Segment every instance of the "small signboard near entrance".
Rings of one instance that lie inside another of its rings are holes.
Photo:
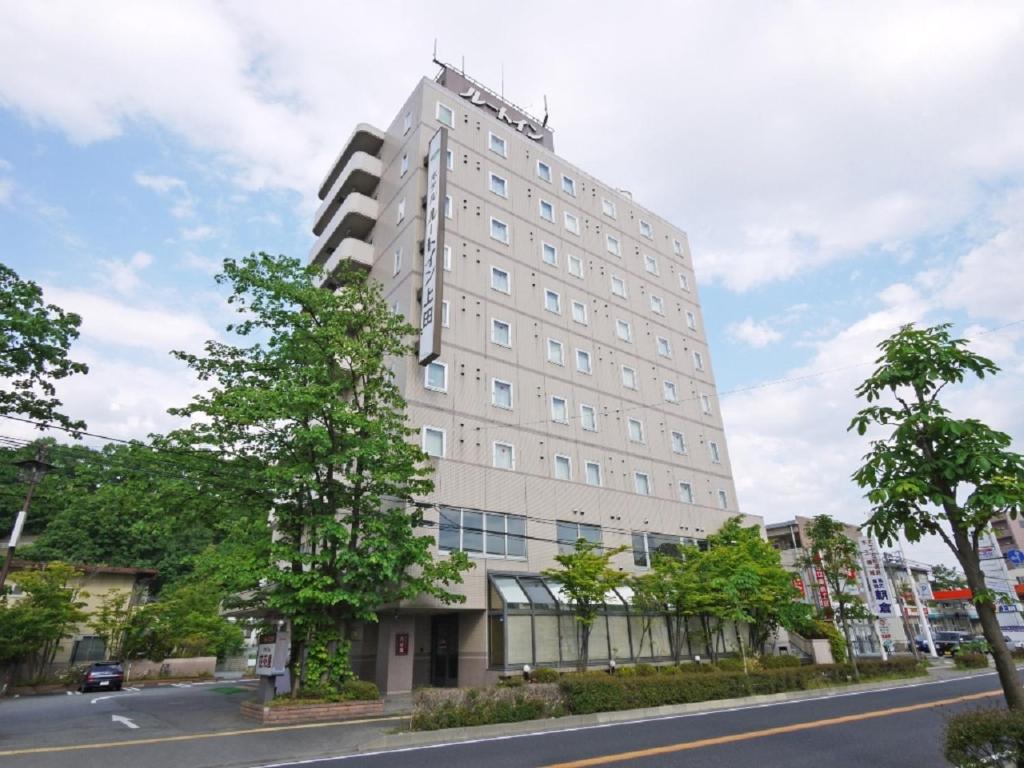
[[[395,656],[404,656],[408,655],[409,649],[409,633],[397,633],[395,636]]]

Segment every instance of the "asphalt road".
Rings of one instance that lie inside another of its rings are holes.
[[[898,683],[889,689],[719,711],[570,729],[553,721],[543,733],[352,755],[403,723],[395,720],[263,729],[239,718],[239,699],[250,695],[251,686],[232,682],[75,696],[41,696],[0,702],[0,766],[60,768],[194,767],[315,765],[319,768],[418,768],[474,766],[641,766],[726,766],[842,768],[846,766],[942,766],[941,741],[944,718],[953,710],[1000,703],[994,674],[953,680]],[[975,696],[974,701],[948,703],[963,696]]]

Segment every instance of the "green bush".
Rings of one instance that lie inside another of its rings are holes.
[[[560,673],[556,669],[541,667],[534,670],[530,673],[530,683],[554,683],[558,681],[560,677]]]
[[[424,689],[417,694],[411,725],[412,730],[434,730],[446,728],[513,722],[561,716],[566,712],[557,686],[538,684],[524,688],[507,688],[438,690]]]
[[[769,656],[762,656],[759,661],[762,668],[767,669],[773,669],[795,667],[801,666],[801,662],[799,658],[795,656],[787,654]]]
[[[302,688],[298,697],[281,697],[273,700],[275,706],[286,706],[307,703],[330,703],[348,701],[357,701],[376,700],[380,698],[379,690],[375,683],[358,679],[350,679],[338,686],[308,684]]]
[[[1011,650],[1011,656],[1016,660],[1024,660],[1024,648],[1015,648]]]
[[[1024,757],[1024,712],[992,708],[961,713],[951,716],[947,722],[945,737],[944,755],[948,761],[959,768],[988,768],[992,766],[1020,764]]]
[[[504,677],[498,680],[498,686],[508,688],[524,687],[526,680],[521,676],[517,675],[515,676]]]
[[[964,652],[986,654],[991,650],[988,642],[984,639],[979,639],[961,643],[955,651],[956,655]]]
[[[719,669],[723,671],[733,672],[737,671],[742,672],[744,671],[744,666],[743,659],[739,657],[727,657],[718,660],[715,665]]]
[[[956,667],[962,669],[967,669],[986,668],[988,665],[988,657],[983,653],[960,650],[953,658]]]

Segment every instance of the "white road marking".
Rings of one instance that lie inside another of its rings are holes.
[[[124,690],[128,691],[137,692],[141,691],[141,689],[137,687],[126,687]]]
[[[118,715],[112,715],[112,721],[121,723],[126,726],[130,729],[136,729],[140,727],[129,718]]]
[[[182,688],[186,688],[191,687],[192,684],[188,683],[172,683],[171,686],[173,687]]]
[[[93,698],[90,702],[90,704],[94,704],[100,701],[115,698],[126,696],[135,695],[134,693],[119,692],[121,693],[117,693]]]

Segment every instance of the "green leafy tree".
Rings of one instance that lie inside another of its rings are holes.
[[[145,658],[160,662],[164,659],[214,655],[220,658],[236,653],[242,646],[243,638],[241,629],[221,615],[219,593],[203,584],[186,582],[166,589],[159,600],[140,607],[132,612],[123,631],[123,653],[126,658]]]
[[[968,586],[966,578],[962,572],[954,567],[939,564],[932,567],[932,587],[936,590],[949,590],[966,588]]]
[[[624,546],[605,550],[600,544],[581,538],[577,540],[573,551],[556,555],[555,559],[561,568],[543,570],[542,575],[558,583],[573,609],[577,630],[578,650],[577,670],[585,671],[589,662],[589,642],[593,624],[602,611],[606,594],[611,590],[626,583],[627,575],[611,565],[611,559],[629,548]]]
[[[56,396],[55,382],[72,375],[88,373],[88,367],[83,363],[73,361],[68,357],[71,344],[79,335],[80,316],[44,302],[42,290],[35,282],[21,279],[15,271],[0,262],[0,377],[5,383],[0,390],[0,415],[16,415],[39,421],[56,423],[72,429],[85,429],[84,422],[72,419],[61,412],[62,403]]]
[[[104,640],[107,658],[118,659],[122,657],[125,637],[129,628],[131,620],[136,611],[140,594],[131,591],[113,590],[106,594],[89,617],[89,626],[97,636]]]
[[[702,554],[695,546],[681,547],[676,555],[659,551],[652,554],[650,572],[635,577],[629,582],[634,592],[634,609],[642,612],[642,636],[638,647],[642,647],[649,634],[652,620],[663,614],[668,617],[671,655],[677,664],[683,656],[683,646],[688,634],[687,627],[689,618],[696,615],[698,604],[695,598],[700,592],[699,574],[696,565]]]
[[[423,508],[415,499],[432,491],[431,467],[417,445],[412,443],[402,398],[387,363],[407,357],[415,330],[387,307],[377,284],[355,269],[342,272],[336,292],[314,287],[315,271],[292,258],[262,254],[226,261],[218,282],[228,285],[240,320],[228,328],[239,338],[239,345],[208,341],[203,355],[175,352],[211,388],[174,413],[196,419],[178,438],[252,466],[272,500],[262,511],[272,515],[274,535],[267,574],[266,607],[292,620],[294,693],[307,683],[339,685],[351,672],[347,658],[349,626],[356,621],[376,621],[382,607],[426,594],[448,603],[464,599],[450,590],[470,564],[463,552],[438,560],[431,554],[432,537],[417,533],[424,524]],[[318,680],[307,681],[307,658],[326,652],[329,663],[316,665]]]
[[[851,626],[853,622],[869,620],[873,617],[857,591],[857,572],[860,567],[859,545],[848,535],[844,524],[826,515],[817,515],[806,529],[809,553],[800,563],[803,567],[820,569],[827,585],[835,619],[843,633],[848,657],[851,663],[855,679],[859,680],[859,671],[853,648]]]
[[[965,340],[951,337],[949,323],[922,329],[907,325],[881,343],[877,369],[857,388],[857,395],[870,403],[853,418],[850,427],[863,436],[872,427],[889,431],[886,436],[873,440],[862,465],[852,476],[872,504],[872,514],[865,527],[881,540],[891,542],[902,532],[912,543],[929,534],[939,536],[956,556],[972,592],[985,638],[989,643],[1008,707],[1024,710],[1024,690],[996,618],[996,596],[986,583],[979,556],[979,542],[994,518],[1004,514],[1014,519],[1024,508],[1024,457],[1010,450],[1011,437],[975,419],[955,419],[938,398],[946,387],[973,376],[980,379],[999,371],[994,362],[969,350]]]

